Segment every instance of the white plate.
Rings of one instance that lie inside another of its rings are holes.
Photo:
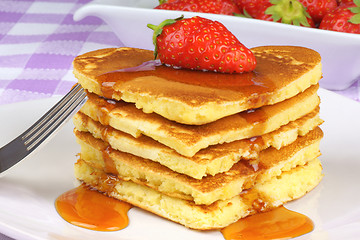
[[[322,87],[333,90],[342,90],[348,87],[357,80],[360,80],[360,34],[343,33],[296,26],[252,19],[222,15],[184,12],[152,9],[158,4],[158,0],[100,0],[86,5],[78,10],[74,15],[74,20],[80,20],[87,16],[95,16],[100,18],[106,22],[125,45],[125,46],[149,49],[153,50],[152,37],[152,31],[145,26],[149,23],[156,25],[168,18],[176,18],[183,14],[187,17],[197,15],[201,16],[222,22],[245,46],[250,47],[266,45],[296,45],[311,48],[319,52],[322,56],[324,78],[321,82]]]
[[[21,162],[0,179],[0,232],[17,239],[131,239],[135,240],[150,239],[224,239],[218,231],[204,233],[191,230],[136,208],[131,209],[129,214],[130,224],[126,229],[115,232],[99,232],[83,229],[72,225],[64,221],[57,213],[54,206],[55,199],[64,192],[73,188],[76,184],[73,173],[73,167],[79,148],[75,142],[72,131],[73,126],[70,121],[52,140],[38,152]],[[321,146],[323,164],[325,177],[318,187],[304,197],[285,206],[289,208],[307,215],[315,222],[315,228],[313,232],[297,239],[358,239],[360,232],[360,173],[360,104],[320,88],[319,93],[322,99],[321,108],[321,115],[325,122],[322,127],[325,133]],[[3,145],[25,129],[58,99],[47,99],[10,105],[0,106],[1,121],[0,128],[0,145]]]

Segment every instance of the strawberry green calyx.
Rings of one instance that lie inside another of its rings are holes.
[[[354,7],[349,7],[349,9],[352,13],[356,14],[350,18],[349,21],[351,23],[356,24],[360,24],[360,0],[355,0],[353,1],[356,6]]]
[[[165,26],[173,24],[178,21],[184,18],[184,16],[183,15],[178,18],[174,19],[167,19],[160,23],[159,25],[147,24],[147,27],[153,30],[154,31],[153,36],[153,43],[155,47],[154,55],[156,60],[157,56],[157,37],[162,33],[163,29]]]
[[[280,20],[283,23],[295,25],[300,26],[300,25],[310,27],[308,20],[310,16],[306,11],[305,7],[298,1],[296,0],[272,0],[270,1],[273,5],[266,10],[265,13],[271,15],[274,21],[276,22]]]

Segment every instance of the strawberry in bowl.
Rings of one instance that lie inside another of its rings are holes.
[[[336,8],[325,15],[319,27],[320,29],[336,31],[349,33],[353,33],[360,34],[360,0],[354,0],[353,2],[349,1],[345,3],[341,4]]]

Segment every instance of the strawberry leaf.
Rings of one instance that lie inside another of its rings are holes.
[[[349,8],[348,8],[351,12],[357,14],[355,13],[360,13],[360,7],[351,7]]]
[[[276,12],[275,11],[272,15],[273,20],[276,22],[280,20],[281,20],[282,16],[278,13]]]
[[[300,26],[300,21],[298,19],[294,19],[293,21],[293,25]]]
[[[354,16],[350,18],[348,22],[355,24],[360,24],[360,14],[358,14],[354,15]]]
[[[356,7],[350,7],[348,8],[351,12],[355,14],[355,15],[350,18],[348,22],[355,24],[360,24],[360,0],[354,0],[353,2],[355,3]]]

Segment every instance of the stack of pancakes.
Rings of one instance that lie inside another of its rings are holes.
[[[104,49],[87,53],[74,58],[74,73],[79,82],[88,92],[88,101],[74,117],[75,133],[78,142],[81,146],[80,158],[75,165],[75,175],[81,182],[110,196],[122,200],[193,229],[215,229],[222,228],[248,215],[274,208],[304,195],[318,184],[322,177],[322,167],[317,157],[320,155],[319,144],[323,134],[319,126],[322,122],[319,116],[318,82],[322,76],[321,69],[321,59],[318,53],[307,48],[288,46],[265,46],[251,49],[257,58],[257,67],[253,72],[240,74],[227,74],[180,69],[158,66],[153,70],[136,71],[138,66],[153,59],[153,51],[130,48]]]

